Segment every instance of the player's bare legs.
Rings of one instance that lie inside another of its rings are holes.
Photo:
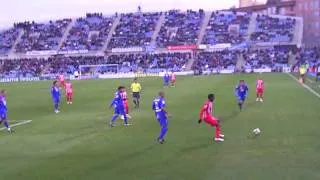
[[[260,93],[259,97],[260,95],[259,99],[260,97],[260,102],[263,102],[263,93]]]
[[[205,122],[213,127],[215,127],[215,134],[214,141],[224,142],[222,141],[224,141],[223,137],[224,139],[224,135],[221,132],[221,128],[220,121],[216,119],[213,117],[209,117],[203,121],[205,121]],[[198,122],[199,123],[203,122],[202,121],[201,118]]]

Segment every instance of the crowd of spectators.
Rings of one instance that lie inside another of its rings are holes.
[[[166,12],[165,17],[165,21],[163,25],[160,30],[159,34],[157,38],[157,45],[160,47],[172,46],[185,45],[195,45],[198,39],[199,34],[202,22],[205,15],[204,11],[200,9],[199,11],[195,11],[189,10],[186,12],[182,12],[178,10],[173,10]]]
[[[320,47],[308,47],[306,48],[301,48],[297,50],[295,54],[296,56],[296,57],[293,68],[294,67],[298,67],[301,65],[307,65],[309,68],[309,72],[315,72],[315,71],[320,65]]]
[[[69,56],[71,57],[63,56],[55,56],[47,58],[34,58],[12,59],[6,59],[0,60],[0,71],[1,77],[31,77],[43,75],[58,74],[56,73],[72,74],[76,71],[79,71],[79,65],[93,65],[112,64],[116,64],[121,72],[135,72],[140,70],[147,72],[175,71],[180,71],[184,69],[191,56],[191,53],[162,53],[160,54],[124,54],[104,56]]]
[[[111,48],[117,48],[141,46],[145,46],[150,44],[155,28],[161,14],[162,13],[143,13],[140,12],[136,13],[122,14],[121,17],[120,22],[114,32],[111,40],[109,44],[110,49]]]
[[[15,23],[13,28],[5,31],[0,32],[0,54],[6,54],[12,47],[20,32],[24,32],[16,47],[15,52],[22,53],[35,50],[41,51],[48,50],[73,51],[74,50],[91,50],[95,51],[100,50],[104,46],[115,19],[118,15],[107,17],[102,15],[102,13],[87,13],[86,17],[78,18],[69,31],[68,35],[62,44],[62,46],[58,49],[63,36],[66,32],[68,26],[73,21],[70,19],[65,19],[43,23],[27,22]],[[162,14],[165,18],[158,35],[156,39],[156,45],[161,48],[169,46],[173,46],[196,45],[205,15],[204,11],[200,9],[199,11],[188,10],[185,12],[177,10],[171,10],[166,12],[146,13],[141,12],[133,13],[121,14],[119,23],[115,29],[108,45],[109,48],[142,47],[149,47],[154,31]],[[206,28],[203,39],[201,43],[212,45],[224,43],[229,43],[235,46],[247,42],[245,37],[248,37],[248,30],[252,14],[243,12],[236,12],[231,11],[216,11],[212,12],[208,25]],[[296,18],[286,17],[261,15],[257,15],[256,20],[256,25],[249,39],[254,43],[261,42],[291,42],[294,37],[296,22]]]
[[[118,64],[122,65],[122,71],[134,71],[141,70],[150,72],[171,71],[180,71],[185,69],[187,63],[190,59],[192,54],[188,53],[169,53],[151,54],[147,54],[143,53],[145,54],[127,54],[111,55],[107,57],[108,63],[113,64]]]
[[[247,35],[250,21],[251,14],[247,13],[243,13],[230,11],[218,11],[212,13],[209,23],[206,29],[205,35],[202,43],[204,44],[208,44],[212,45],[217,44],[224,43],[239,44],[245,40],[245,36]]]
[[[1,60],[0,63],[0,76],[1,78],[8,77],[31,77],[38,76],[40,75],[42,70],[45,65],[44,59],[38,59],[34,58],[28,59],[25,58],[21,59],[9,59]]]
[[[5,30],[0,32],[0,54],[7,54],[11,49],[15,42],[18,37],[19,33],[19,29],[17,28],[10,28],[12,29]]]
[[[236,65],[236,63],[238,59],[237,54],[238,56],[237,51],[233,51],[225,50],[224,51],[212,52],[201,52],[197,53],[195,61],[193,65],[193,69],[196,70],[194,69],[205,71],[203,70],[222,69],[234,69]]]
[[[16,28],[20,28],[24,30],[24,33],[16,47],[16,52],[21,52],[23,53],[28,51],[37,50],[57,50],[60,41],[67,27],[71,21],[71,19],[62,19],[64,20],[50,21],[48,22],[50,23],[44,23],[26,22],[14,24],[15,29]]]
[[[67,39],[63,44],[61,50],[65,51],[76,50],[100,50],[103,46],[106,40],[113,23],[114,18],[112,17],[106,17],[101,14],[102,13],[94,13],[92,14],[87,14],[85,18],[78,18],[75,23],[74,25],[69,32]]]
[[[258,15],[256,18],[256,25],[254,33],[252,33],[251,38],[252,41],[259,42],[290,42],[293,40],[294,34],[294,29],[296,24],[296,20],[293,18],[288,17],[286,18],[273,17],[264,15]]]
[[[267,68],[265,67],[271,68],[275,68],[281,66],[287,66],[289,62],[290,52],[288,49],[284,49],[268,48],[270,49],[252,50],[242,52],[242,54],[246,64],[245,67],[249,69],[254,68]]]

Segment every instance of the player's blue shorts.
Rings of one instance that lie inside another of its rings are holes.
[[[127,114],[125,112],[125,108],[123,107],[116,107],[114,110],[114,114],[123,115]]]
[[[165,114],[161,113],[156,113],[156,117],[161,127],[167,127],[168,125],[168,120]]]
[[[53,98],[53,103],[55,104],[59,104],[60,103],[60,99],[58,98]]]
[[[240,102],[244,102],[246,100],[246,96],[242,95],[244,96],[240,95],[242,96],[238,96],[238,101]]]

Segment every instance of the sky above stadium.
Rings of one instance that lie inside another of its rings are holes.
[[[84,16],[86,12],[101,12],[105,14],[113,14],[116,12],[133,12],[137,11],[137,7],[141,5],[143,11],[164,11],[170,9],[180,9],[182,10],[191,9],[195,10],[201,8],[207,10],[212,10],[225,9],[234,6],[238,6],[238,0],[7,0],[9,1],[0,0],[1,4],[0,9],[0,28],[12,26],[13,22],[21,22],[27,20],[34,20],[38,22],[51,20],[68,17],[75,17]]]

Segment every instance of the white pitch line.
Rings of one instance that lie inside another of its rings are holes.
[[[22,125],[27,124],[33,121],[31,120],[25,120],[23,121],[18,123],[12,124],[11,123],[10,127],[14,127]],[[0,128],[0,131],[6,130],[6,127],[2,127],[4,128]]]
[[[312,93],[319,98],[320,98],[320,94],[315,91],[305,84],[302,84],[303,87],[308,90]],[[297,81],[300,81],[298,79],[291,74],[289,73],[287,73],[290,77]]]

